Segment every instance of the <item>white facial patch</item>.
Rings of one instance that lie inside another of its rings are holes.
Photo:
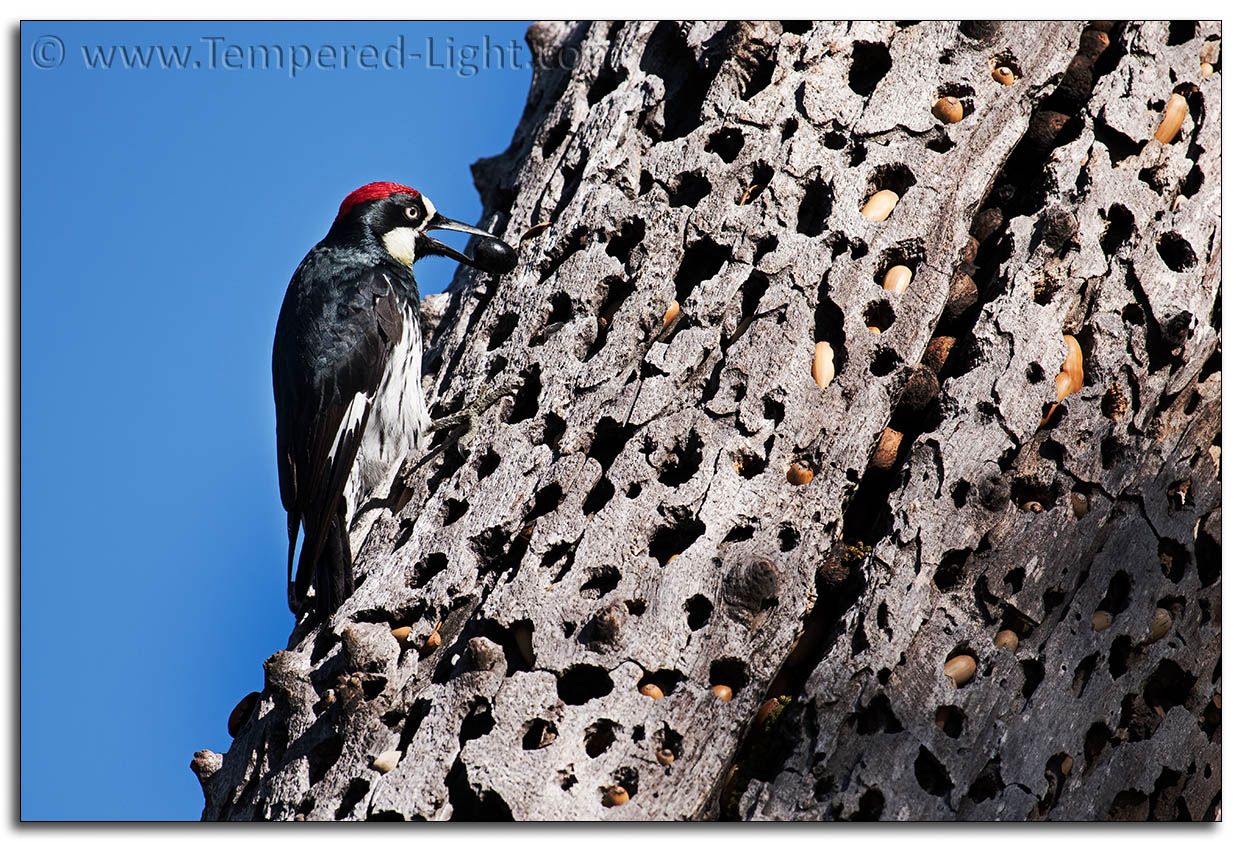
[[[413,227],[400,227],[392,230],[383,235],[382,242],[385,249],[397,260],[407,266],[412,266],[415,256],[415,247],[418,234]]]

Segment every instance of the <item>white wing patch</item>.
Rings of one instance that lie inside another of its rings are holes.
[[[377,494],[387,495],[398,471],[407,455],[420,447],[424,431],[431,421],[422,389],[422,351],[421,332],[417,313],[408,306],[402,306],[403,325],[401,339],[386,362],[382,378],[372,403],[373,408],[361,440],[357,456],[349,477],[346,492],[348,524],[363,503]]]
[[[330,463],[335,460],[337,451],[347,436],[357,432],[370,401],[364,393],[358,393],[353,398],[343,418],[328,456]]]

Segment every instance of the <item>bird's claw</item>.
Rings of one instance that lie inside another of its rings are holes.
[[[481,415],[505,397],[516,396],[517,388],[511,384],[490,388],[485,384],[475,399],[463,409],[445,416],[432,422],[425,431],[430,434],[444,430],[450,431],[445,440],[430,450],[419,461],[415,467],[420,467],[455,443],[463,459],[468,456],[471,444],[478,432],[478,422]]]

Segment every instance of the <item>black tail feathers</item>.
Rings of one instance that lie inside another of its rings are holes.
[[[322,551],[315,567],[316,615],[319,621],[325,621],[353,592],[353,572],[348,533],[345,523],[343,500],[333,519],[329,533],[325,539]]]
[[[308,534],[298,559],[296,580],[290,583],[290,609],[296,615],[300,615],[312,582],[315,590],[314,607],[315,619],[320,622],[326,620],[353,592],[353,569],[348,534],[345,523],[344,499],[331,520],[316,560],[311,558],[315,546]],[[291,526],[290,560],[292,557],[296,533]]]

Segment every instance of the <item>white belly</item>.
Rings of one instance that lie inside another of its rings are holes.
[[[346,488],[347,523],[351,523],[360,506],[376,495],[387,496],[398,471],[407,456],[419,449],[430,421],[422,388],[421,375],[422,342],[418,314],[409,307],[404,307],[402,339],[394,349],[379,385]]]

